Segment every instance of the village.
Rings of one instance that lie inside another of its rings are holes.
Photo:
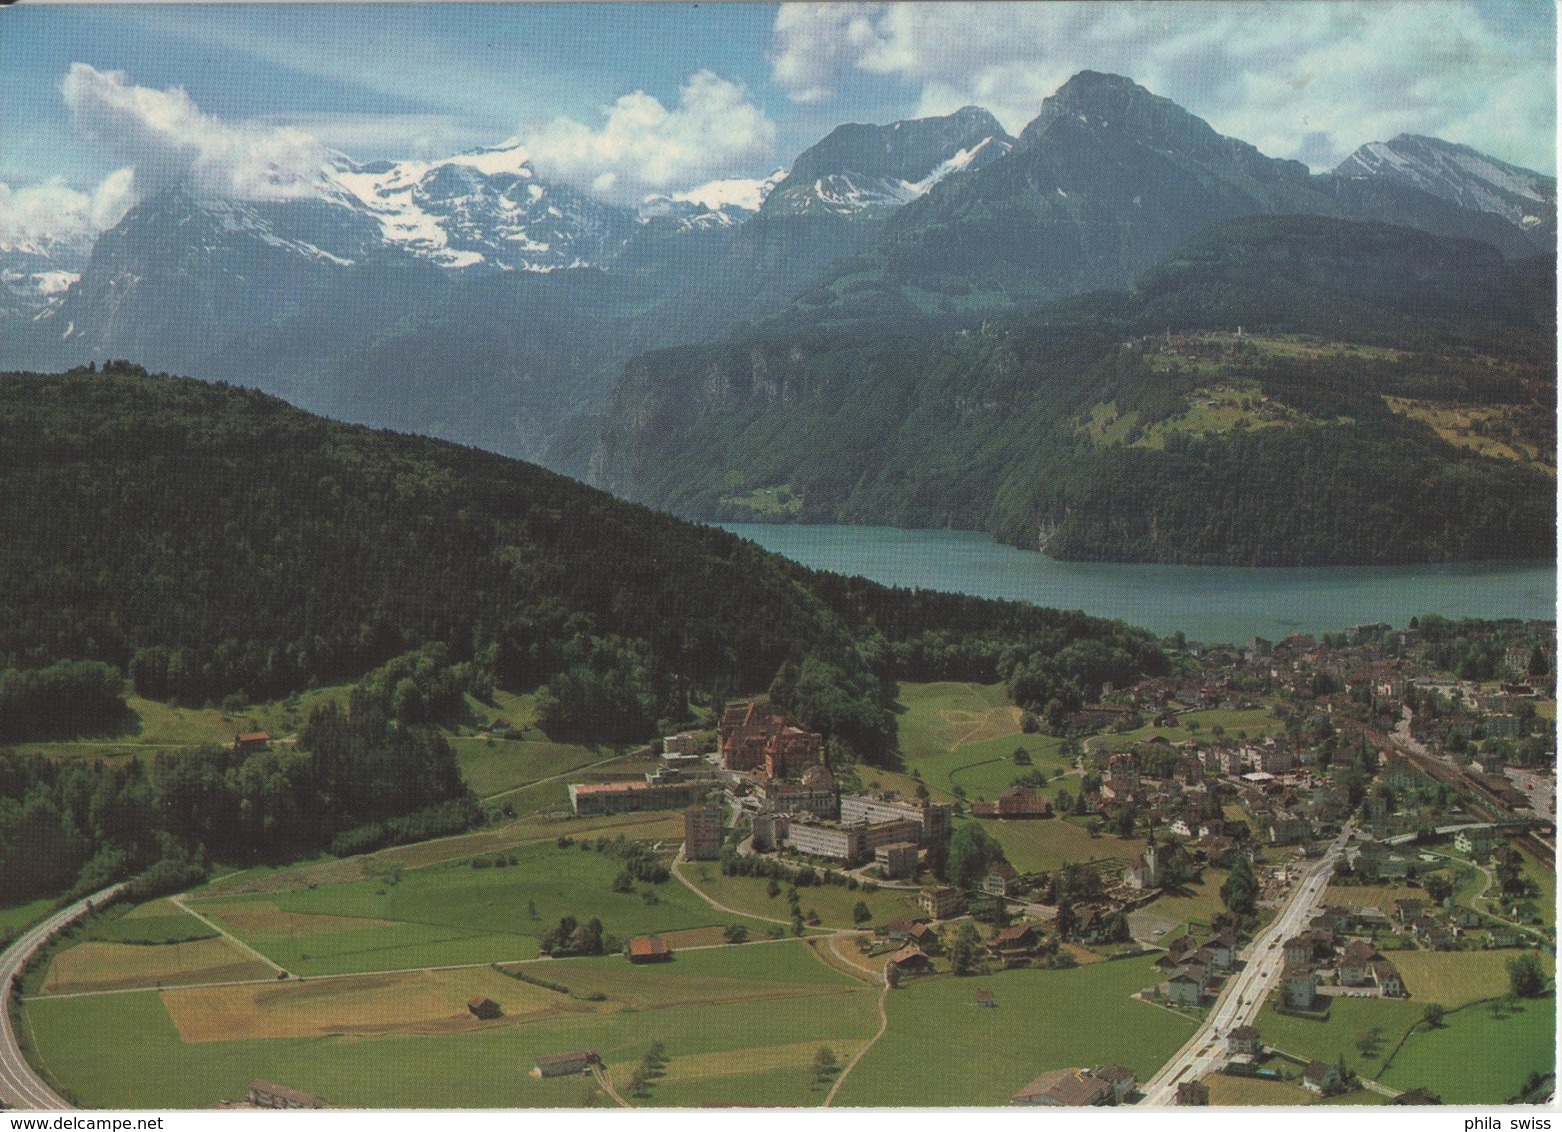
[[[720,861],[727,872],[909,891],[921,913],[875,925],[857,945],[879,961],[889,986],[944,971],[960,975],[1154,952],[1161,981],[1139,997],[1202,1019],[1238,971],[1272,957],[1251,954],[1256,935],[1288,902],[1333,837],[1344,847],[1326,891],[1350,901],[1321,900],[1297,933],[1275,943],[1272,1008],[1292,1016],[1325,1019],[1338,999],[1410,997],[1395,958],[1410,954],[1553,948],[1554,935],[1539,887],[1525,878],[1523,849],[1549,863],[1555,828],[1550,626],[1530,626],[1486,647],[1501,656],[1488,680],[1443,672],[1419,631],[1369,623],[1323,641],[1304,635],[1234,647],[1167,641],[1189,660],[1180,676],[1114,689],[1056,721],[1075,763],[1050,784],[1033,772],[987,798],[844,790],[825,761],[825,740],[756,699],[728,705],[714,731],[666,737],[657,768],[639,781],[571,785],[577,815],[681,807],[686,861]],[[1092,838],[1144,838],[1133,857],[1022,872],[980,834],[975,853],[951,845],[969,827],[1040,822],[1082,823]],[[1119,1065],[1048,1067],[1010,1099],[1024,1105],[1117,1105],[1142,1097],[1133,1072]],[[1226,1075],[1282,1080],[1258,1029],[1245,1023],[1219,1035]],[[1169,930],[1156,904],[1203,882],[1207,873],[1222,877],[1220,909]],[[1184,715],[1271,709],[1284,726],[1257,736],[1179,723]],[[1351,1075],[1335,1065],[1307,1058],[1290,1073],[1307,1092],[1326,1097],[1348,1091]],[[1479,909],[1453,892],[1477,873],[1495,890]],[[1175,1089],[1177,1104],[1210,1104],[1208,1086],[1188,1080]],[[1425,1103],[1436,1094],[1407,1090],[1405,1103]]]

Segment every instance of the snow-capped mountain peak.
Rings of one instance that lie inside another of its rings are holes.
[[[1336,175],[1347,178],[1379,177],[1412,187],[1466,208],[1496,214],[1528,231],[1556,233],[1556,179],[1482,154],[1470,147],[1418,135],[1402,134],[1386,142],[1372,142],[1359,148],[1336,167]]]

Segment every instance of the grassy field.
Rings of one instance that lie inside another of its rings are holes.
[[[910,890],[882,889],[872,894],[832,885],[799,888],[800,906],[806,916],[810,910],[818,911],[822,927],[843,928],[870,927],[895,918],[906,918],[920,914],[915,901],[916,892]],[[682,867],[684,876],[719,903],[755,916],[784,921],[791,919],[784,884],[780,895],[767,896],[768,880],[755,877],[726,877],[714,862],[691,862]],[[856,925],[852,913],[857,902],[865,902],[874,916],[866,925]]]
[[[782,957],[789,945],[765,945],[681,954],[666,968],[641,972],[612,959],[596,961],[605,971],[645,975],[652,980],[687,979],[689,1005],[672,1004],[644,1010],[611,1001],[598,1013],[484,1024],[434,1036],[402,1033],[184,1042],[162,998],[153,992],[82,999],[33,1001],[25,1009],[43,1061],[81,1102],[92,1107],[188,1108],[242,1096],[248,1082],[259,1076],[320,1094],[334,1105],[385,1108],[551,1107],[580,1105],[592,1092],[579,1077],[539,1081],[526,1075],[533,1059],[542,1054],[586,1047],[598,1050],[621,1085],[652,1042],[663,1041],[670,1059],[666,1075],[653,1084],[650,1105],[717,1103],[812,1105],[823,1099],[806,1067],[821,1044],[843,1056],[868,1039],[877,1027],[876,991],[832,972],[807,955]],[[771,980],[783,993],[765,1000],[762,1026],[752,1002],[722,1000],[723,981],[760,967],[794,981]],[[714,995],[701,995],[698,986],[703,968]],[[326,993],[334,980],[303,984]],[[382,995],[381,1009],[402,1009]]]
[[[986,832],[1001,844],[1010,863],[1022,873],[1056,869],[1065,862],[1080,863],[1102,860],[1132,861],[1142,852],[1145,842],[1142,838],[1121,839],[1111,833],[1093,839],[1083,827],[1057,818],[1022,821],[983,820],[982,824]]]
[[[1062,742],[1052,737],[1022,732],[1020,709],[1009,703],[1004,686],[953,682],[902,683],[898,699],[904,710],[898,721],[899,738],[907,770],[915,769],[935,796],[951,798],[957,785],[971,798],[991,798],[1032,767],[1014,764],[1014,750],[1025,749],[1035,765],[1054,775],[1068,767],[1058,752]]]
[[[1420,1021],[1425,1004],[1414,1000],[1365,998],[1342,998],[1333,1000],[1329,1019],[1325,1022],[1279,1014],[1274,1008],[1272,1000],[1263,1008],[1256,1023],[1265,1044],[1299,1057],[1335,1063],[1342,1054],[1348,1067],[1365,1077],[1376,1078],[1401,1037]],[[1358,1043],[1375,1028],[1380,1032],[1375,1047],[1364,1054]]]
[[[1446,1015],[1443,1026],[1435,1031],[1419,1030],[1411,1035],[1383,1075],[1383,1084],[1402,1090],[1421,1084],[1438,1093],[1446,1104],[1499,1104],[1517,1095],[1531,1072],[1553,1073],[1555,1065],[1556,1011],[1554,996],[1534,1000],[1511,1000],[1505,1003],[1473,1005]]]
[[[63,950],[51,961],[41,992],[51,995],[175,984],[220,982],[273,977],[272,969],[220,938],[210,938],[194,942],[153,946],[88,940]]]
[[[1508,950],[1439,952],[1419,951],[1393,953],[1392,958],[1403,977],[1408,994],[1416,1001],[1423,1003],[1437,1003],[1451,1010],[1484,1000],[1507,995],[1510,989],[1506,965],[1518,952]],[[1554,971],[1554,959],[1543,951],[1539,957],[1548,975]]]
[[[89,938],[100,941],[152,945],[161,945],[214,937],[218,933],[169,900],[163,899],[152,901],[132,909],[122,916],[97,922],[89,932]]]
[[[1395,917],[1395,901],[1403,899],[1420,901],[1425,905],[1430,903],[1424,890],[1407,886],[1375,885],[1347,885],[1331,884],[1326,888],[1322,903],[1326,905],[1336,905],[1353,908],[1375,906],[1391,917]]]
[[[1318,1098],[1297,1084],[1289,1082],[1231,1076],[1221,1073],[1213,1073],[1201,1079],[1210,1091],[1211,1106],[1299,1106],[1313,1104]]]
[[[110,757],[146,754],[162,749],[207,745],[229,746],[237,733],[263,731],[277,737],[294,734],[313,708],[329,702],[344,702],[350,687],[343,685],[317,689],[282,701],[248,706],[231,712],[216,708],[187,708],[130,695],[126,700],[131,724],[120,734],[66,742],[29,744],[29,748],[58,757]]]
[[[1175,895],[1161,895],[1147,909],[1156,916],[1188,922],[1194,920],[1209,922],[1216,913],[1224,911],[1224,905],[1220,898],[1219,892],[1227,874],[1219,869],[1205,868],[1201,883],[1186,886],[1186,893]]]
[[[1265,735],[1283,733],[1284,725],[1265,708],[1224,710],[1218,709],[1201,710],[1178,715],[1177,727],[1160,727],[1152,724],[1132,731],[1097,736],[1085,741],[1091,751],[1125,750],[1137,744],[1160,736],[1174,743],[1193,737],[1208,739],[1218,725],[1228,737],[1235,738],[1239,732],[1245,732],[1249,739],[1257,739]],[[1198,724],[1196,729],[1188,728],[1190,723]]]
[[[478,797],[485,798],[511,791],[540,779],[564,773],[608,757],[609,753],[582,746],[529,739],[523,740],[458,737],[450,740],[457,755],[463,778]]]
[[[203,898],[199,910],[290,971],[306,975],[523,959],[536,955],[538,938],[568,914],[582,923],[598,917],[608,932],[619,937],[725,923],[733,918],[714,910],[674,880],[660,885],[636,884],[633,893],[611,892],[612,881],[624,864],[612,854],[542,843],[514,848],[515,866],[475,869],[462,861],[406,871],[395,884],[374,879],[232,900]],[[656,904],[642,899],[645,892],[654,892]]]
[[[1069,971],[1011,970],[980,978],[942,977],[914,983],[888,996],[889,1030],[858,1065],[836,1099],[843,1106],[895,1106],[1005,1105],[1011,1094],[1043,1071],[1059,1067],[1119,1063],[1132,1067],[1142,1080],[1155,1071],[1193,1032],[1194,1023],[1129,996],[1155,981],[1154,969],[1146,958],[1088,965]],[[975,1006],[977,988],[992,990],[997,1006],[991,1009]]]
[[[0,908],[0,939],[15,937],[34,924],[44,920],[54,909],[54,900],[47,898],[36,900]]]
[[[1511,406],[1461,406],[1385,395],[1384,400],[1393,413],[1427,424],[1447,443],[1493,458],[1521,462],[1555,474],[1555,453],[1524,438],[1519,418],[1521,411]]]

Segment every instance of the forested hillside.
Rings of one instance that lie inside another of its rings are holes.
[[[649,511],[526,464],[452,444],[328,422],[256,392],[168,377],[119,362],[104,370],[0,378],[0,744],[118,730],[126,685],[147,698],[190,704],[259,702],[318,685],[358,681],[347,706],[314,710],[292,746],[262,751],[197,750],[114,764],[0,755],[0,901],[96,885],[154,864],[168,883],[186,883],[205,859],[276,860],[328,849],[344,852],[465,827],[479,816],[437,725],[461,720],[466,696],[484,700],[493,690],[538,691],[538,719],[549,733],[600,742],[644,742],[664,723],[689,719],[690,704],[770,687],[780,673],[799,714],[830,737],[832,759],[894,762],[893,690],[898,678],[1008,680],[1027,706],[1072,705],[1167,664],[1146,632],[1082,615],[951,595],[901,591],[809,571],[728,534]]]
[[[647,354],[627,367],[593,458],[593,480],[619,493],[692,516],[986,529],[1007,541],[1071,558],[1227,564],[1354,564],[1547,556],[1554,528],[1554,291],[1546,259],[1510,264],[1485,244],[1309,216],[1228,221],[1143,277],[1131,293],[1100,293],[953,329],[908,321],[889,331],[763,333],[721,344]]]

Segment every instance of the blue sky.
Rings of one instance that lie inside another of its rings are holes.
[[[57,211],[100,224],[159,177],[259,160],[312,160],[318,145],[362,160],[437,156],[519,135],[544,171],[620,199],[689,187],[715,176],[757,176],[783,165],[841,121],[881,122],[983,104],[1016,133],[1063,80],[1084,67],[1126,74],[1268,153],[1326,169],[1363,142],[1412,131],[1444,137],[1546,173],[1555,173],[1555,17],[1552,3],[1472,0],[1280,3],[829,4],[472,4],[314,5],[30,4],[25,1],[0,11],[0,236]],[[246,180],[240,172],[222,181],[242,194]]]

